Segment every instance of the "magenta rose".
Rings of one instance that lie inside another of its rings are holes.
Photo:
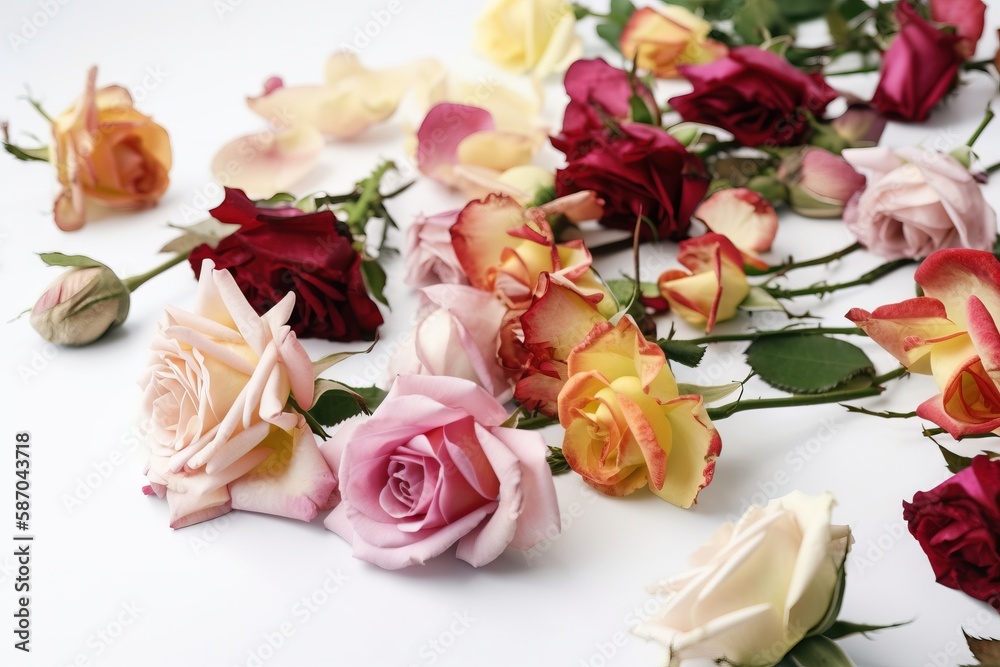
[[[916,492],[911,502],[903,502],[904,516],[912,533],[929,559],[938,582],[946,586],[957,589],[1000,610],[1000,461],[991,461],[987,455],[974,457],[970,466],[928,492]]]
[[[934,21],[954,26],[961,40],[959,47],[960,53],[966,58],[973,57],[977,45],[984,31],[985,25],[986,4],[981,0],[930,0],[929,6],[931,17]]]
[[[880,81],[871,101],[872,105],[888,117],[899,120],[920,122],[927,119],[931,110],[951,89],[963,58],[960,45],[964,38],[941,30],[922,18],[909,2],[903,1],[896,6],[896,17],[901,29],[884,55]]]
[[[361,271],[362,258],[353,245],[353,238],[346,225],[329,210],[307,213],[290,206],[273,208],[260,206],[251,200],[241,190],[226,188],[224,201],[209,213],[222,223],[241,225],[240,229],[224,238],[214,247],[204,244],[193,249],[188,259],[196,277],[200,277],[201,266],[205,259],[211,259],[217,268],[228,270],[249,302],[258,313],[264,313],[291,291],[298,296],[288,324],[297,335],[339,341],[372,340],[383,320],[379,309],[368,293]]]
[[[456,556],[478,567],[494,560],[507,548],[528,549],[559,532],[560,521],[553,480],[546,460],[547,448],[539,434],[500,426],[508,417],[503,406],[488,393],[470,381],[444,376],[400,375],[378,410],[366,421],[349,425],[322,446],[323,454],[338,477],[341,502],[325,520],[326,527],[352,543],[354,556],[390,570],[424,562],[457,544]]]
[[[584,190],[592,190],[605,204],[600,223],[632,231],[640,214],[653,222],[661,238],[680,239],[686,238],[692,214],[705,195],[709,185],[703,163],[670,134],[656,127],[635,123],[622,123],[616,135],[610,136],[603,147],[571,159],[566,167],[556,172],[556,192],[560,197]],[[642,232],[645,239],[652,237],[648,227],[643,225]]]
[[[575,61],[567,71],[563,82],[569,99],[564,114],[563,124],[560,134],[551,138],[553,146],[564,153],[571,160],[603,144],[603,136],[609,122],[619,123],[633,120],[631,100],[634,95],[639,97],[652,117],[657,120],[660,114],[651,90],[637,78],[630,81],[628,73],[610,65],[602,59]]]
[[[780,55],[751,46],[733,48],[729,55],[710,64],[679,67],[681,72],[694,86],[693,92],[670,99],[669,104],[687,121],[704,123],[727,130],[741,143],[748,146],[768,145],[775,146],[803,144],[810,131],[809,115],[820,117],[837,94],[819,74],[807,74],[797,69]]]

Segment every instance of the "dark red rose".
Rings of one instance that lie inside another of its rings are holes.
[[[946,586],[957,589],[1000,610],[1000,461],[993,461],[982,455],[973,459],[972,465],[928,492],[917,492],[910,503],[903,502],[903,517],[908,523],[909,529],[928,557],[938,582]]]
[[[240,190],[226,188],[225,198],[222,204],[209,213],[220,222],[242,225],[240,229],[222,240],[214,249],[207,245],[198,246],[190,253],[189,262],[198,278],[204,258],[213,259],[217,269],[228,269],[243,293],[258,313],[263,314],[290,291],[296,292],[295,308],[288,323],[297,335],[338,341],[371,340],[384,320],[376,305],[369,296],[361,273],[361,257],[352,245],[352,237],[346,225],[338,221],[332,211],[305,213],[291,207],[273,208],[258,207]]]
[[[636,78],[630,81],[628,73],[610,65],[602,59],[578,60],[569,67],[565,75],[564,84],[569,100],[565,110],[562,129],[559,135],[552,137],[552,144],[571,160],[587,152],[602,142],[600,138],[609,125],[634,120],[631,99],[635,94],[644,104],[647,112],[654,119],[659,119],[659,111],[652,93],[648,87]]]
[[[749,146],[773,146],[796,145],[804,142],[810,130],[809,115],[820,117],[837,94],[819,74],[807,74],[797,69],[780,55],[751,46],[733,48],[728,56],[709,64],[679,67],[681,74],[695,86],[693,92],[670,99],[669,104],[687,121],[709,124],[730,131],[740,143]]]
[[[886,116],[897,120],[912,121],[925,121],[931,110],[951,89],[963,59],[960,46],[963,38],[955,34],[947,34],[922,18],[908,2],[902,1],[896,7],[896,18],[901,28],[883,57],[880,82],[870,103]]]
[[[622,123],[616,132],[606,131],[603,145],[569,161],[567,166],[556,173],[556,196],[562,196],[583,190],[593,190],[605,203],[601,224],[629,230],[635,229],[637,216],[641,214],[653,222],[661,238],[680,239],[686,238],[692,214],[705,195],[709,185],[703,163],[666,131],[652,126],[635,123]],[[642,226],[643,237],[649,239],[652,235],[647,226]]]

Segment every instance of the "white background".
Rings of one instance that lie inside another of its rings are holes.
[[[857,541],[849,563],[843,619],[876,623],[914,620],[903,628],[842,642],[860,667],[955,665],[971,661],[959,633],[1000,634],[997,616],[988,607],[936,584],[927,561],[901,522],[901,501],[947,477],[940,455],[914,420],[889,422],[849,414],[837,406],[741,414],[718,424],[725,443],[714,481],[693,510],[683,511],[641,491],[628,499],[600,498],[572,474],[556,481],[565,531],[531,558],[513,550],[478,571],[446,554],[423,567],[390,573],[352,558],[348,545],[320,525],[240,512],[177,532],[168,528],[166,503],[141,495],[143,454],[134,430],[140,395],[136,386],[155,322],[166,304],[191,307],[196,284],[186,263],[150,282],[135,294],[129,321],[97,344],[81,350],[46,345],[24,320],[0,325],[3,377],[0,417],[0,517],[0,601],[0,664],[15,665],[491,665],[657,665],[664,653],[627,632],[661,604],[644,592],[646,584],[684,568],[687,554],[717,526],[750,503],[798,489],[837,495],[836,520],[852,525]],[[132,88],[140,108],[168,128],[175,154],[171,188],[157,208],[137,214],[107,216],[70,235],[58,231],[49,214],[56,188],[51,167],[0,156],[0,318],[5,322],[30,304],[59,270],[44,267],[33,252],[88,253],[128,276],[161,262],[155,250],[176,234],[165,222],[190,223],[221,199],[207,165],[224,140],[265,127],[242,101],[274,73],[290,84],[319,82],[327,54],[352,41],[388,2],[193,2],[49,2],[50,18],[41,18],[45,1],[5,1],[0,19],[0,115],[24,144],[23,131],[46,135],[45,123],[20,98],[27,83],[51,113],[60,113],[81,90],[88,65],[100,64],[99,86],[117,82]],[[377,67],[431,54],[474,79],[505,80],[489,63],[473,54],[471,26],[483,2],[412,0],[365,44],[358,40],[364,62]],[[33,438],[32,654],[13,651],[13,545],[13,522],[14,434],[26,429]],[[403,114],[354,143],[331,144],[299,192],[345,190],[384,156],[401,158],[404,129],[418,118]],[[995,86],[978,73],[924,125],[889,127],[882,143],[947,148],[967,140]],[[372,356],[335,369],[337,379],[358,383],[378,376],[394,343],[413,323],[414,296],[401,281],[401,264],[392,264],[383,341]],[[824,255],[851,242],[840,221],[807,221],[785,212],[771,259]],[[872,307],[913,295],[912,271],[902,271],[871,288],[851,290],[821,302],[806,298],[800,306],[838,327],[850,306]],[[719,346],[700,369],[678,371],[685,381],[711,383],[744,377],[740,344]],[[418,211],[434,213],[462,203],[433,183],[421,182],[391,207],[403,225]],[[930,378],[916,377],[893,385],[886,396],[865,403],[873,409],[909,410],[936,390]],[[836,266],[792,276],[790,284],[849,279],[880,262],[860,252]],[[673,264],[674,245],[643,250],[643,279],[651,280]],[[984,163],[1000,161],[1000,122],[979,140]],[[564,97],[557,80],[548,81],[547,118],[557,128]],[[836,85],[870,95],[875,76],[839,78]],[[622,256],[597,261],[607,278],[627,264]],[[867,348],[882,372],[895,363],[869,342]],[[580,26],[590,54],[603,53],[588,24]],[[323,341],[306,341],[314,357],[339,348]],[[988,28],[979,57],[996,49],[996,32]],[[275,651],[266,645],[283,628],[292,631]],[[1000,186],[985,188],[992,205],[1000,205]],[[783,326],[783,316],[754,322],[761,327]],[[748,396],[772,394],[762,385],[751,385]],[[719,328],[725,333],[749,324],[742,320]],[[546,440],[558,445],[559,430],[549,429]],[[558,157],[550,148],[542,158],[554,166]],[[10,33],[27,37],[15,50]],[[680,322],[682,336],[698,333]]]

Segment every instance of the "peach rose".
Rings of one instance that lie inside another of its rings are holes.
[[[701,395],[681,395],[662,351],[656,344],[646,340],[633,320],[626,315],[614,326],[607,322],[600,323],[570,352],[568,360],[568,380],[558,396],[559,421],[565,429],[563,452],[568,464],[599,492],[614,496],[626,496],[644,486],[668,502],[687,509],[695,503],[700,490],[711,482],[717,457],[721,450],[721,438],[708,417]]]
[[[749,286],[743,266],[743,256],[728,238],[719,234],[711,233],[681,243],[677,260],[691,271],[669,270],[659,276],[658,284],[661,294],[669,303],[671,308],[692,325],[704,325],[707,333],[712,330],[716,322],[730,319],[735,316],[739,305],[749,293]]]
[[[235,508],[286,516],[307,521],[332,504],[336,483],[301,415],[287,406],[291,396],[300,406],[311,407],[314,391],[312,362],[287,323],[296,297],[290,293],[262,317],[257,315],[227,271],[217,271],[210,260],[204,261],[194,313],[168,307],[152,346],[152,360],[140,383],[144,388],[143,424],[150,453],[145,473],[150,483],[143,491],[168,499],[171,526],[179,528],[220,516]]]
[[[134,108],[131,96],[125,88],[115,85],[96,90],[97,67],[90,67],[83,96],[52,123],[53,140],[50,151],[50,162],[56,166],[59,181],[63,189],[55,201],[54,212],[56,224],[65,232],[81,228],[86,223],[86,203],[88,199],[112,208],[133,209],[147,207],[156,203],[168,188],[171,151],[168,134],[165,129]]]
[[[662,78],[680,78],[679,65],[698,65],[710,63],[726,55],[728,50],[724,44],[707,38],[712,28],[710,23],[684,7],[673,5],[664,5],[656,8],[645,7],[635,11],[622,32],[619,42],[620,49],[627,61],[635,60],[638,67],[651,71],[656,76]]]
[[[936,423],[955,437],[991,432],[1000,433],[1000,330],[996,324],[1000,315],[1000,262],[990,252],[964,249],[944,249],[931,254],[916,271],[914,279],[923,289],[924,296],[880,307],[871,312],[858,308],[853,309],[845,315],[913,373],[933,375],[941,394],[918,406],[917,415]]]

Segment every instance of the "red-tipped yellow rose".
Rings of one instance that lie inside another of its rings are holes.
[[[717,322],[734,318],[739,305],[749,293],[749,286],[743,266],[743,256],[728,238],[719,234],[711,233],[680,243],[678,261],[690,271],[669,270],[660,275],[658,282],[660,292],[669,303],[672,310],[695,326],[704,325],[706,332],[710,332]]]
[[[686,508],[695,503],[700,490],[711,482],[717,457],[721,450],[721,438],[708,417],[701,396],[680,394],[661,348],[645,340],[636,324],[627,316],[614,326],[607,322],[600,323],[569,353],[568,364],[569,377],[558,398],[560,424],[566,429],[563,450],[567,463],[598,491],[613,496],[626,496],[647,484],[653,493],[673,504]]]
[[[990,252],[966,249],[944,249],[931,254],[916,271],[915,280],[923,289],[925,296],[879,307],[872,312],[856,308],[847,313],[847,318],[854,322],[913,373],[933,375],[941,393],[917,407],[917,415],[936,423],[955,437],[990,432],[1000,432],[1000,332],[996,323],[1000,314],[1000,262]]]
[[[637,66],[650,71],[656,76],[662,78],[680,78],[678,66],[710,63],[726,55],[728,49],[724,44],[707,38],[712,27],[710,23],[682,6],[666,5],[655,9],[647,7],[636,10],[623,30],[619,43],[622,53],[627,60],[635,59]]]

